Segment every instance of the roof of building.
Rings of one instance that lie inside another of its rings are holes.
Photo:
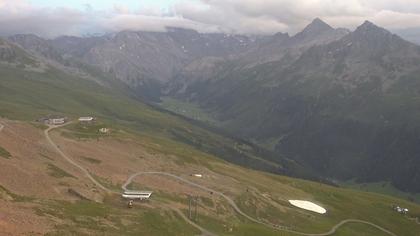
[[[132,195],[141,194],[151,194],[154,192],[150,191],[141,191],[131,190],[127,190],[123,192],[125,193],[123,194],[134,194]]]
[[[79,117],[79,121],[86,121],[84,120],[89,121],[95,119],[92,117]]]

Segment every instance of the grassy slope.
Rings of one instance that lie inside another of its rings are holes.
[[[96,203],[87,201],[79,201],[74,203],[64,202],[44,202],[43,206],[37,209],[38,214],[42,216],[51,215],[74,223],[70,224],[57,224],[56,229],[46,235],[127,235],[189,235],[199,233],[196,229],[186,223],[171,211],[161,211],[148,208],[144,208],[140,211],[131,211],[120,205],[116,205],[111,199],[105,204]]]
[[[212,124],[216,124],[217,122],[214,118],[210,116],[210,114],[199,107],[198,105],[186,102],[183,102],[179,100],[172,98],[168,97],[164,97],[159,105],[163,108],[184,116],[188,117],[192,119]]]
[[[124,89],[120,85],[116,85],[112,88],[103,87],[91,81],[66,74],[54,69],[49,70],[44,73],[30,72],[0,65],[0,73],[2,77],[0,81],[0,116],[16,119],[32,121],[47,114],[62,114],[74,118],[81,116],[91,115],[99,117],[108,125],[129,127],[134,131],[149,134],[154,137],[159,135],[165,138],[174,138],[181,142],[188,143],[195,146],[199,149],[216,155],[226,160],[242,165],[270,171],[280,173],[284,170],[282,164],[287,165],[287,168],[297,175],[307,175],[303,169],[293,162],[278,162],[279,158],[275,156],[270,158],[278,163],[262,160],[260,150],[253,148],[246,150],[239,150],[237,145],[242,146],[241,141],[226,137],[191,124],[185,120],[176,116],[162,112],[140,102],[133,97],[129,97]]]
[[[355,223],[351,223],[339,229],[334,236],[354,235],[363,236],[377,235],[378,236],[387,236],[388,234],[382,232],[371,226]]]
[[[373,95],[369,100],[378,104],[372,107],[375,109],[370,108],[362,112],[358,113],[358,117],[353,117],[364,121],[374,123],[377,119],[374,114],[384,114],[383,109],[388,111],[384,113],[408,114],[406,122],[413,124],[418,123],[418,115],[412,114],[418,111],[412,107],[415,107],[418,100],[418,96],[408,96],[405,94],[393,94],[379,99]],[[364,191],[384,194],[405,199],[419,203],[420,201],[420,194],[413,194],[399,190],[390,183],[385,182],[363,183],[360,184],[349,181],[348,182],[342,183],[341,186]],[[196,105],[181,101],[178,101],[172,98],[165,98],[161,105],[162,107],[189,117],[194,118],[195,111],[192,109],[198,106]],[[395,87],[392,91],[396,93],[400,91],[405,87],[412,89],[418,87],[418,80],[416,83],[411,77],[411,81],[408,77],[398,82],[399,90]],[[276,144],[283,138],[278,137],[276,138],[269,139],[265,142],[259,144],[269,150],[273,150]],[[350,113],[345,115],[350,117],[355,115]],[[355,109],[349,109],[352,113]],[[344,164],[345,168],[348,168],[348,165]],[[353,155],[351,159],[356,159]],[[415,92],[410,91],[412,95]],[[404,107],[400,105],[404,103]],[[183,113],[179,111],[187,111]],[[243,104],[247,105],[249,104],[245,103]],[[202,109],[200,112],[204,112]],[[407,83],[412,83],[408,85]]]
[[[11,154],[5,149],[0,146],[0,157],[8,159],[11,157]]]
[[[147,148],[157,153],[176,155],[183,162],[192,162],[227,176],[231,176],[245,186],[251,186],[275,196],[273,201],[284,207],[289,207],[287,203],[279,198],[292,197],[311,197],[320,202],[327,202],[332,211],[325,218],[293,209],[290,214],[286,214],[267,205],[258,212],[252,210],[252,204],[244,206],[247,213],[276,222],[279,218],[285,224],[293,226],[300,230],[321,232],[343,219],[352,217],[366,219],[384,226],[403,235],[414,235],[420,227],[390,210],[390,204],[396,203],[410,207],[414,214],[420,215],[420,206],[400,200],[379,195],[334,188],[316,183],[260,173],[230,165],[197,149],[197,143],[186,141],[200,139],[205,150],[217,147],[225,147],[226,143],[233,146],[233,141],[189,124],[179,118],[156,111],[145,105],[111,90],[98,86],[94,83],[53,70],[43,73],[27,72],[0,66],[0,114],[13,119],[32,120],[40,116],[51,113],[60,113],[73,117],[81,115],[94,115],[100,117],[107,123],[116,127],[123,127],[127,130],[135,129],[149,146]],[[141,233],[152,235],[167,235],[168,233],[182,235],[191,235],[197,232],[170,211],[145,209],[139,213],[127,212],[111,199],[104,206],[95,203],[77,202],[73,204],[65,202],[50,202],[41,200],[43,207],[38,211],[39,215],[52,214],[72,222],[77,226],[68,228],[61,226],[56,229],[59,236],[64,232],[69,234],[78,227],[97,234],[101,232],[118,235],[137,235]],[[237,235],[271,235],[276,233],[262,226],[253,224],[241,218],[234,217],[230,220],[210,219],[202,223],[213,231]],[[233,224],[233,231],[229,233],[223,229],[225,224]],[[350,227],[352,232],[363,232],[365,228],[359,229]],[[340,235],[355,235],[344,230]],[[239,203],[243,200],[242,196],[236,196]],[[109,218],[103,219],[104,215],[109,215]],[[121,218],[129,219],[124,223]],[[155,143],[162,144],[156,148]]]
[[[387,196],[371,193],[359,192],[354,190],[332,187],[308,181],[289,178],[287,177],[271,175],[267,178],[263,175],[251,173],[244,175],[240,171],[229,168],[220,167],[220,172],[227,176],[231,176],[244,183],[252,185],[258,188],[263,193],[270,193],[272,199],[279,204],[286,207],[287,203],[282,198],[288,199],[300,196],[305,199],[309,199],[316,202],[327,204],[328,213],[325,217],[309,213],[302,211],[301,214],[292,214],[274,210],[273,212],[271,206],[267,206],[264,212],[257,213],[253,213],[254,204],[247,205],[246,211],[250,214],[257,216],[265,215],[266,218],[273,220],[280,219],[288,225],[293,226],[301,230],[309,232],[323,232],[327,228],[342,220],[349,218],[364,219],[378,224],[384,226],[400,235],[409,235],[420,230],[413,222],[390,209],[393,204],[398,205],[405,206],[413,210],[412,215],[417,217],[420,213],[420,207],[413,203]],[[279,183],[286,185],[280,188]],[[303,194],[298,190],[302,190],[306,193]],[[238,197],[240,202],[243,195]],[[246,202],[242,201],[243,207]]]
[[[355,183],[350,181],[340,184],[344,187],[346,187],[358,190],[377,193],[384,194],[397,197],[411,201],[415,202],[420,203],[420,194],[413,194],[404,192],[399,190],[393,186],[388,182],[365,183]]]
[[[149,153],[176,155],[179,159],[180,168],[187,163],[204,167],[227,177],[237,180],[240,186],[231,187],[239,192],[233,196],[238,205],[248,214],[254,217],[267,220],[273,223],[279,223],[306,232],[323,233],[343,219],[353,218],[367,220],[382,226],[400,235],[411,235],[415,236],[420,227],[411,220],[393,211],[391,205],[400,205],[409,208],[413,217],[420,216],[420,206],[407,201],[382,195],[328,186],[318,183],[254,171],[228,164],[212,156],[199,151],[190,145],[179,143],[173,140],[161,138],[156,138],[140,135],[139,139]],[[224,203],[224,207],[217,206],[221,209],[217,218],[201,212],[199,224],[207,229],[222,235],[279,235],[278,233],[263,226],[254,224],[232,213],[229,206]],[[310,213],[296,209],[290,206],[286,199],[308,199],[323,204],[328,210],[328,214],[324,216]],[[383,235],[383,233],[373,228],[360,224],[351,224],[340,229],[336,235]],[[186,204],[184,199],[161,192],[156,192],[155,198],[156,202],[175,201]],[[220,186],[221,191],[226,192],[231,195],[228,187]],[[208,199],[202,199],[203,205],[212,205]],[[248,188],[252,189],[251,193],[244,191]],[[268,194],[270,200],[262,196]],[[78,129],[69,127],[71,131]],[[284,233],[280,235],[293,235]]]

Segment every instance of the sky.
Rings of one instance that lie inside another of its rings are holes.
[[[190,28],[203,32],[220,32],[244,34],[273,34],[277,32],[286,32],[293,34],[299,31],[317,16],[334,27],[342,27],[353,29],[367,20],[393,31],[401,33],[420,41],[420,0],[117,0],[0,0],[0,35],[7,35],[23,33],[30,33],[49,38],[65,35],[73,35],[80,36],[109,33],[125,30],[164,31],[166,26]]]
[[[81,10],[91,7],[97,10],[103,10],[112,9],[116,5],[123,5],[130,9],[134,9],[146,6],[153,6],[163,8],[167,8],[173,4],[176,0],[125,0],[121,1],[109,0],[69,0],[65,1],[49,0],[29,0],[28,2],[32,4],[39,7],[64,7],[73,8]]]

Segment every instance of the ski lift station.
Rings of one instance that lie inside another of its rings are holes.
[[[127,190],[123,192],[122,197],[126,199],[137,200],[145,200],[149,199],[153,192],[151,191],[137,191]]]

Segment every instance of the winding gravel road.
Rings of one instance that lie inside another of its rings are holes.
[[[4,126],[4,125],[0,123],[0,132],[3,130]]]
[[[181,210],[177,208],[170,206],[166,206],[174,211],[182,218],[188,223],[201,231],[202,234],[199,236],[216,236],[216,234],[210,232],[189,219],[185,214],[183,214]]]
[[[370,222],[356,219],[347,219],[340,222],[331,228],[328,232],[316,234],[307,233],[291,230],[284,226],[275,225],[264,222],[254,218],[248,215],[241,210],[232,199],[221,192],[217,191],[191,181],[170,173],[164,172],[138,172],[130,176],[122,186],[122,190],[128,190],[127,187],[136,177],[143,175],[159,175],[169,177],[199,189],[210,192],[223,198],[231,205],[236,212],[254,223],[261,224],[277,230],[296,234],[306,236],[328,236],[333,234],[342,226],[348,223],[360,223],[369,225],[378,229],[392,236],[397,236],[397,235],[382,227]],[[48,141],[53,147],[64,159],[84,173],[86,177],[90,179],[95,185],[107,192],[121,194],[107,188],[94,179],[86,169],[73,160],[63,152],[58,147],[49,136],[49,132],[54,129],[62,127],[71,123],[70,122],[63,125],[53,126],[49,126],[49,128],[44,131],[44,133]],[[176,212],[188,223],[200,230],[203,235],[213,236],[215,235],[190,220],[178,209],[171,207],[169,207]],[[0,124],[0,132],[4,126]]]
[[[97,186],[105,191],[109,193],[111,193],[122,194],[119,192],[117,192],[107,188],[94,179],[88,171],[83,167],[77,163],[59,149],[58,145],[55,144],[49,135],[49,132],[53,129],[59,128],[68,125],[72,123],[73,122],[70,122],[62,125],[54,126],[50,125],[49,128],[44,131],[45,136],[48,141],[59,154],[68,162],[82,171],[85,175],[87,177]],[[169,207],[172,209],[179,215],[188,223],[199,230],[200,230],[203,236],[216,236],[216,235],[208,231],[197,224],[193,222],[184,215],[179,209],[173,207]],[[126,185],[124,185],[123,188],[124,190]],[[1,131],[2,127],[0,130]]]
[[[191,181],[175,175],[173,174],[168,173],[164,172],[137,172],[129,177],[122,187],[123,190],[128,190],[127,187],[135,178],[141,175],[160,175],[169,177],[197,188],[208,192],[212,192],[214,195],[218,195],[225,199],[239,214],[256,223],[263,223],[249,216],[243,212],[241,210],[232,199],[221,192],[214,190]]]
[[[221,192],[214,190],[178,176],[169,173],[163,172],[137,172],[129,177],[126,182],[122,186],[122,190],[128,190],[127,187],[136,177],[143,175],[159,175],[168,177],[172,178],[189,185],[205,191],[210,192],[223,198],[231,205],[236,212],[251,221],[255,223],[261,224],[274,229],[287,232],[305,236],[328,236],[333,234],[342,226],[348,223],[360,223],[369,225],[374,227],[392,236],[397,236],[397,235],[382,227],[370,222],[361,220],[353,219],[347,219],[340,222],[336,225],[331,228],[328,232],[316,234],[311,233],[307,233],[291,230],[284,226],[275,225],[264,222],[254,218],[248,215],[241,210],[232,199]]]

